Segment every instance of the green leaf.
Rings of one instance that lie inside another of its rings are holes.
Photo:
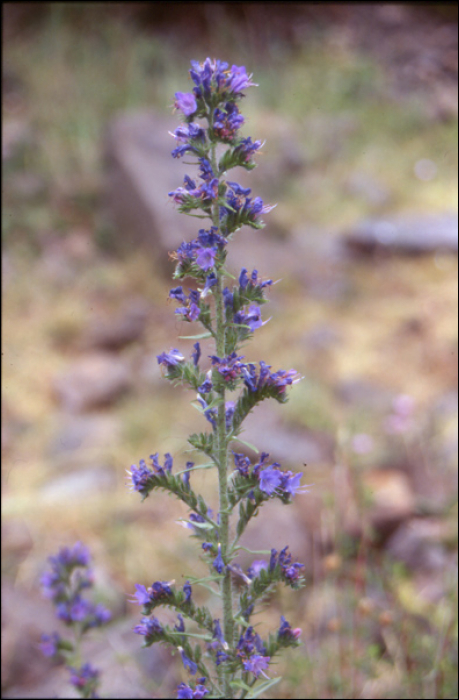
[[[195,340],[202,339],[212,337],[212,333],[210,332],[206,332],[204,333],[188,336],[179,336],[180,339],[197,339]]]
[[[251,691],[251,688],[240,679],[236,679],[232,681],[230,681],[230,685],[235,688],[241,688],[247,691]]]
[[[280,676],[278,677],[264,682],[255,688],[250,690],[249,694],[245,697],[250,698],[255,698],[257,697],[279,682],[283,678]]]
[[[236,441],[241,443],[246,446],[250,449],[254,451],[258,454],[260,453],[260,450],[255,446],[253,444],[238,437],[239,438],[235,438]]]

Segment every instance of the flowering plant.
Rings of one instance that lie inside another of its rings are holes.
[[[183,185],[168,194],[183,213],[210,220],[208,229],[200,229],[195,240],[183,242],[171,256],[175,263],[174,280],[194,279],[196,289],[187,290],[181,285],[170,290],[169,296],[179,304],[175,312],[186,322],[199,322],[205,331],[190,338],[197,341],[189,360],[175,347],[156,356],[167,380],[190,387],[197,395],[197,406],[211,426],[209,431],[191,435],[187,442],[207,459],[202,465],[189,462],[173,475],[173,458],[167,452],[161,465],[158,453],[150,455],[151,465],[142,460],[128,472],[132,488],[145,498],[158,489],[170,491],[191,510],[186,525],[201,543],[203,557],[210,571],[205,579],[189,578],[180,590],[171,582],[157,581],[148,587],[137,583],[133,601],[143,607],[143,620],[134,630],[145,638],[145,647],[159,641],[178,649],[185,669],[198,680],[178,685],[178,698],[226,697],[254,698],[279,679],[270,679],[267,672],[274,656],[284,647],[297,646],[301,630],[292,628],[283,616],[278,630],[263,641],[250,622],[256,606],[279,581],[294,589],[300,588],[302,564],[295,562],[286,545],[279,553],[272,548],[268,561],[256,559],[246,573],[235,561],[241,535],[265,501],[277,498],[287,505],[300,490],[300,475],[283,469],[263,451],[255,464],[243,453],[233,450],[246,415],[264,399],[272,398],[281,403],[287,400],[286,388],[300,380],[295,370],[272,370],[263,360],[257,365],[238,353],[241,347],[263,323],[260,307],[266,302],[265,293],[273,281],[260,278],[257,270],[241,269],[237,283],[226,287],[228,247],[237,231],[244,225],[260,230],[264,225],[260,217],[274,208],[236,182],[226,179],[226,172],[238,166],[251,171],[255,166],[253,157],[263,144],[237,134],[245,120],[238,107],[245,89],[255,84],[244,68],[208,58],[201,64],[192,60],[190,74],[195,86],[190,93],[175,93],[175,107],[183,114],[183,123],[171,134],[176,142],[172,157],[191,156],[199,169],[196,180],[185,174]],[[219,507],[216,515],[191,485],[193,471],[213,466],[218,474]],[[208,608],[196,605],[192,599],[192,585],[203,585],[219,599],[221,617],[215,618]],[[177,623],[173,628],[160,622],[153,613],[163,605],[177,612]],[[200,340],[212,339],[214,350],[203,368]],[[232,576],[237,576],[244,584],[236,602]],[[189,630],[198,627],[201,635]]]
[[[57,555],[49,558],[51,569],[42,576],[41,582],[44,595],[51,600],[56,610],[56,615],[73,633],[73,640],[67,640],[56,632],[42,635],[40,645],[43,654],[50,658],[67,662],[70,673],[70,682],[78,691],[82,698],[98,698],[96,691],[99,683],[99,672],[88,663],[82,664],[80,647],[83,636],[91,629],[105,624],[111,619],[111,613],[102,605],[92,603],[83,596],[83,590],[93,587],[93,574],[89,568],[90,558],[89,551],[78,541],[72,548],[63,547]]]
[[[243,91],[255,85],[244,68],[208,58],[201,64],[192,60],[190,74],[195,86],[190,93],[175,92],[175,107],[183,114],[183,123],[171,134],[176,142],[172,157],[191,157],[199,168],[196,180],[185,174],[183,185],[168,194],[182,213],[209,220],[208,229],[200,229],[195,239],[181,244],[171,256],[175,263],[174,279],[181,282],[187,278],[194,281],[194,288],[185,290],[182,283],[170,290],[169,297],[179,304],[174,312],[187,323],[200,322],[203,332],[185,338],[196,340],[189,360],[175,347],[156,356],[167,380],[190,387],[196,394],[196,406],[210,425],[209,431],[192,434],[187,440],[193,451],[204,456],[199,465],[188,460],[183,468],[173,474],[173,457],[167,452],[161,462],[158,453],[150,455],[150,465],[143,458],[128,471],[131,488],[145,499],[155,490],[165,490],[177,496],[191,511],[185,525],[201,545],[202,555],[210,574],[200,579],[190,575],[181,589],[172,581],[155,581],[149,586],[136,584],[132,601],[142,607],[142,620],[133,630],[144,638],[144,647],[160,641],[176,649],[192,680],[178,685],[177,698],[255,698],[279,680],[268,675],[272,660],[282,648],[298,646],[301,632],[281,616],[279,628],[264,639],[256,632],[251,620],[258,606],[279,581],[296,590],[302,585],[302,564],[294,560],[287,545],[280,551],[252,552],[239,544],[240,538],[265,502],[276,498],[286,505],[307,488],[300,485],[301,475],[284,469],[265,452],[261,452],[255,462],[237,449],[244,419],[261,401],[271,398],[283,404],[287,399],[287,388],[301,379],[293,369],[272,371],[269,364],[249,362],[238,351],[263,324],[261,306],[267,302],[265,295],[273,283],[242,267],[237,281],[226,269],[227,250],[236,232],[245,225],[258,230],[265,226],[260,217],[274,208],[236,182],[225,178],[228,171],[238,166],[250,171],[256,166],[253,157],[264,144],[238,135],[244,119],[237,106],[244,96]],[[72,605],[79,597],[79,583],[73,597],[59,592],[75,566],[83,566],[79,544],[76,550],[53,558],[60,574],[45,581],[53,599],[65,607],[64,621],[75,622]],[[218,510],[216,514],[192,485],[194,471],[214,467],[218,476]],[[94,669],[87,665],[75,671],[75,686],[87,693],[82,697],[94,697],[96,678]],[[201,585],[212,592],[212,611],[193,602],[193,586]],[[245,573],[235,560],[240,550],[267,555],[267,559],[255,559]],[[173,627],[159,620],[154,613],[163,606],[176,612],[177,622]],[[65,650],[61,640],[48,638],[42,642],[56,653]],[[205,363],[200,341],[210,339],[213,348]],[[237,592],[232,577],[237,577],[242,585]],[[82,621],[81,635],[89,624]],[[99,619],[92,609],[90,620]],[[227,287],[226,278],[237,282]]]

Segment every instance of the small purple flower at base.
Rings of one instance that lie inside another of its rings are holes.
[[[213,562],[213,566],[220,575],[224,570],[225,566],[223,559],[221,555],[221,545],[219,542],[218,547],[218,552],[217,556],[214,560]]]
[[[41,634],[40,649],[42,653],[45,657],[51,658],[57,655],[59,651],[59,644],[61,639],[58,633],[55,632],[50,635],[45,634]]]
[[[196,99],[193,93],[189,93],[175,92],[175,101],[174,106],[182,111],[185,116],[189,116],[197,111],[197,106]]]
[[[246,661],[242,662],[245,670],[251,672],[257,679],[260,674],[269,680],[269,677],[263,671],[269,667],[270,657],[257,655],[254,655]]]
[[[162,635],[164,630],[158,619],[155,617],[150,618],[144,617],[140,623],[134,627],[134,633],[142,635],[148,637]]]
[[[188,670],[191,675],[195,675],[197,671],[197,664],[187,657],[184,651],[181,647],[177,647],[180,652],[182,660],[184,667]]]
[[[180,683],[177,689],[177,699],[186,699],[200,700],[206,696],[210,692],[203,684],[198,682],[198,683],[193,691],[192,687],[184,683]],[[205,679],[197,679],[202,681],[205,682]]]
[[[275,493],[276,489],[280,486],[282,479],[282,473],[281,471],[270,466],[260,472],[260,478],[259,489],[271,496]]]
[[[79,689],[86,689],[90,685],[96,685],[99,675],[99,671],[93,667],[89,663],[85,663],[80,669],[69,668],[71,674],[70,683],[75,687]],[[96,697],[93,694],[92,697]]]
[[[186,684],[182,682],[183,683],[180,683],[178,687],[177,698],[181,700],[192,700],[193,696],[193,689],[189,686]]]
[[[302,630],[299,628],[292,629],[290,625],[284,616],[281,616],[281,624],[278,631],[278,637],[280,638],[284,637],[288,639],[292,639],[296,640],[300,637]]]
[[[204,551],[208,552],[213,550],[213,545],[212,543],[204,542],[201,546]]]

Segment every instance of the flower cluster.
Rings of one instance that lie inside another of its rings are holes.
[[[111,613],[102,604],[95,604],[83,597],[83,592],[93,586],[93,574],[89,568],[90,556],[86,547],[78,541],[74,546],[61,548],[58,554],[49,558],[51,568],[42,575],[41,583],[44,596],[52,601],[55,607],[57,618],[73,629],[77,640],[90,629],[104,625],[111,620]],[[99,672],[88,663],[75,668],[71,663],[73,658],[77,658],[76,644],[54,632],[50,635],[43,634],[41,640],[41,652],[48,657],[67,661],[70,674],[70,682],[80,693],[83,698],[97,698],[96,690],[99,682]]]
[[[269,457],[269,453],[261,453],[259,461],[253,465],[248,457],[242,453],[237,453],[233,451],[234,461],[237,473],[245,479],[249,480],[251,487],[255,482],[260,490],[268,496],[272,496],[277,495],[291,498],[298,493],[303,493],[307,492],[308,487],[304,485],[300,485],[301,473],[294,473],[291,471],[285,471],[281,469],[281,465],[277,462],[267,464]]]

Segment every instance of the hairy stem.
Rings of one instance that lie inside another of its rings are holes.
[[[216,390],[220,399],[217,417],[217,451],[219,494],[219,513],[220,517],[219,530],[219,536],[223,560],[228,563],[229,541],[229,526],[230,522],[227,477],[227,469],[228,439],[226,426],[225,403],[225,386],[224,379],[220,376],[217,381]],[[225,315],[223,293],[224,274],[218,270],[214,294],[216,311],[216,351],[218,356],[222,358],[225,356]],[[231,648],[233,644],[233,614],[231,574],[226,566],[221,583],[221,591],[223,606],[223,631],[225,639]],[[223,669],[224,678],[223,688],[226,698],[233,698],[233,692],[230,682],[232,673]],[[219,228],[219,203],[213,205],[212,215],[213,225]],[[211,152],[211,163],[213,171],[217,174],[216,146],[212,143]],[[212,128],[212,114],[209,114],[209,127]]]

